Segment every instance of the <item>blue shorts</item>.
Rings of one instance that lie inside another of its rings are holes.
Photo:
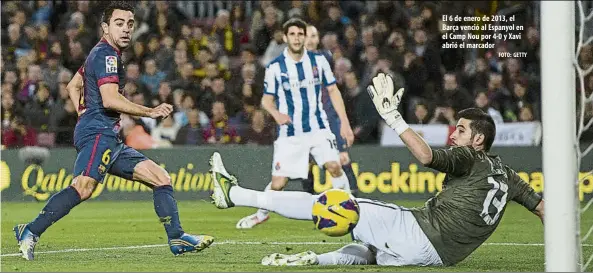
[[[132,148],[127,146],[115,137],[100,134],[91,135],[82,140],[76,141],[77,156],[74,168],[74,176],[82,175],[90,177],[101,183],[107,173],[121,177],[130,180],[133,178],[134,169],[137,164],[148,159],[142,154]]]
[[[339,153],[344,152],[347,150],[347,144],[344,138],[343,139],[340,133],[341,122],[338,117],[334,118],[329,118],[328,116],[328,120],[330,127],[331,132],[335,135],[336,141],[338,148]]]

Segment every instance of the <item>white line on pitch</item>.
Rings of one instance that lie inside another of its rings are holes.
[[[69,249],[46,251],[39,251],[34,254],[53,254],[57,253],[80,252],[96,251],[115,250],[133,249],[150,248],[169,246],[166,244],[154,244],[152,245],[122,246],[118,247],[90,248]],[[347,242],[261,242],[239,241],[224,241],[220,242],[216,242],[212,245],[222,245],[226,244],[235,245],[343,245]],[[484,246],[544,246],[544,243],[485,243]],[[20,253],[12,253],[10,254],[2,254],[0,257],[20,256]],[[583,244],[582,247],[592,247],[593,244]]]

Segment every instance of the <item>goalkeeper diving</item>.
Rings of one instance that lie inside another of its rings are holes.
[[[373,101],[376,109],[385,121],[399,136],[417,160],[425,166],[446,174],[442,191],[430,199],[421,208],[406,208],[393,204],[360,198],[356,198],[360,211],[359,221],[351,232],[354,242],[335,251],[318,255],[310,251],[292,255],[274,254],[264,257],[262,261],[263,265],[368,265],[372,264],[398,266],[412,265],[421,266],[450,266],[461,262],[489,238],[500,222],[509,201],[515,201],[544,220],[544,200],[508,166],[503,164],[500,157],[489,152],[496,134],[495,124],[490,116],[479,109],[472,108],[459,111],[456,129],[450,136],[453,146],[445,149],[432,149],[404,120],[398,110],[404,91],[401,87],[396,93],[392,78],[382,72],[374,77],[367,90]],[[312,220],[312,208],[318,196],[302,192],[256,191],[239,186],[236,178],[226,171],[219,153],[215,153],[210,160],[214,189],[212,197],[217,208],[227,208],[235,206],[260,208],[272,211],[291,219]]]

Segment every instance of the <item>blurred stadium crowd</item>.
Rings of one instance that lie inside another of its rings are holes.
[[[379,143],[381,122],[364,88],[378,71],[390,73],[398,84],[407,90],[402,111],[409,124],[455,124],[455,112],[467,107],[479,107],[487,111],[500,123],[540,120],[540,35],[536,8],[525,1],[497,1],[497,6],[488,1],[294,1],[139,1],[136,7],[136,27],[133,45],[123,53],[126,72],[125,94],[132,101],[150,107],[165,101],[175,106],[175,114],[164,120],[123,116],[121,134],[127,144],[138,149],[144,149],[174,145],[241,144],[271,145],[275,137],[275,123],[259,106],[262,95],[264,66],[284,49],[281,24],[296,15],[319,29],[321,49],[331,52],[331,63],[358,143]],[[65,87],[100,37],[99,9],[102,1],[3,1],[1,9],[2,39],[1,89],[2,105],[2,143],[6,148],[28,146],[70,146],[77,115]],[[442,14],[468,16],[492,13],[507,9],[525,29],[520,40],[500,42],[492,50],[442,49]],[[585,64],[593,65],[593,47],[587,46],[578,58]],[[526,58],[498,58],[498,51],[527,52]],[[585,79],[585,90],[590,94],[593,90],[593,74]],[[589,108],[586,116],[593,116]]]

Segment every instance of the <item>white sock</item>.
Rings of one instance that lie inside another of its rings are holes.
[[[313,205],[317,197],[308,193],[292,191],[268,191],[264,192],[251,190],[237,186],[233,186],[229,192],[230,198],[235,205],[235,206],[252,207],[259,208],[275,212],[287,218],[301,220],[312,220],[312,211]]]
[[[350,191],[349,182],[349,181],[344,171],[341,171],[341,175],[338,177],[332,177],[332,185],[334,189],[341,189],[345,190]]]
[[[249,189],[243,188],[239,186],[233,186],[230,190],[229,194],[229,198],[236,206],[241,207],[251,207],[258,208],[258,201],[259,195],[263,193],[263,192],[251,190]]]
[[[269,211],[260,208],[257,212],[256,215],[259,220],[262,221],[267,217],[268,217]],[[264,190],[265,191],[270,191],[271,189],[272,182],[270,182],[266,187]]]
[[[336,251],[317,255],[318,265],[364,265],[375,264],[375,258],[373,253],[369,249],[369,248],[363,245],[355,243],[352,243],[347,245]]]

